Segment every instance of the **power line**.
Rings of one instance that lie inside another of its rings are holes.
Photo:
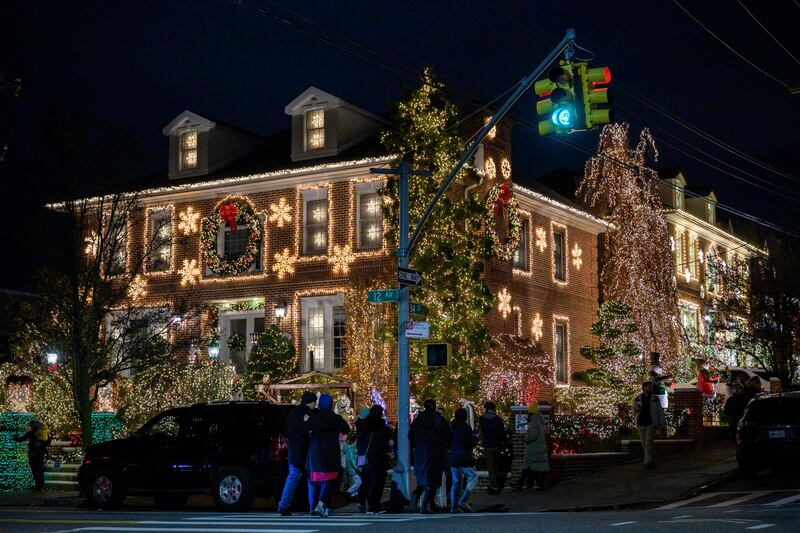
[[[676,0],[671,0],[695,22],[722,44],[737,56],[762,73],[781,85],[785,88],[788,87],[788,84],[773,76],[752,62],[732,47],[718,36],[709,28],[705,25]]]
[[[800,61],[766,28],[740,0],[737,0],[738,3],[745,11],[762,29],[767,35],[797,63],[800,64]]]

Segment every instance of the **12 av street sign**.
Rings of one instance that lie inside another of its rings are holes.
[[[399,289],[379,289],[377,290],[368,290],[368,303],[382,303],[399,302]]]
[[[405,329],[406,337],[410,339],[429,339],[430,329],[429,322],[419,322],[408,320],[405,325]]]
[[[422,273],[418,270],[402,267],[398,267],[397,272],[397,280],[400,285],[405,285],[422,286]]]

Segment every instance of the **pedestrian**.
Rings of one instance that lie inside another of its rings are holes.
[[[738,424],[742,417],[749,400],[744,394],[744,387],[737,383],[733,385],[733,393],[729,396],[724,405],[723,411],[728,420],[729,430],[730,437],[734,440],[736,439]]]
[[[445,454],[443,466],[443,471],[442,482],[441,482],[434,501],[436,506],[442,509],[450,509],[451,505],[450,498],[452,486],[450,455],[450,449],[448,448]],[[447,421],[447,418],[445,409],[441,407],[437,407],[437,413]]]
[[[359,512],[370,514],[375,514],[381,512],[380,507],[389,466],[389,454],[394,443],[392,430],[388,427],[383,417],[383,406],[375,404],[369,409],[369,413],[365,420],[365,425],[367,433],[367,447],[365,451],[365,460],[362,469],[363,484],[359,497]]]
[[[418,487],[412,505],[413,510],[417,494],[419,494],[418,508],[420,513],[427,514],[432,513],[431,507],[437,490],[440,485],[443,472],[445,455],[450,442],[451,435],[449,425],[445,419],[436,412],[436,403],[434,399],[429,399],[424,402],[424,411],[417,416],[411,426],[409,433],[409,440],[414,453],[414,463],[415,475]]]
[[[468,422],[468,411],[464,408],[460,408],[455,411],[451,427],[450,465],[452,482],[450,492],[450,513],[473,512],[467,501],[477,482],[477,474],[473,453],[474,447],[477,442],[477,436]]]
[[[488,494],[493,495],[500,495],[503,481],[499,475],[501,455],[508,442],[503,419],[496,414],[496,406],[494,402],[488,401],[484,405],[484,414],[479,417],[480,430],[483,442],[484,452],[488,473],[489,483]]]
[[[343,417],[333,412],[333,398],[328,394],[320,394],[317,411],[312,412],[308,423],[310,440],[306,462],[306,469],[308,473],[308,489],[309,505],[312,515],[323,517],[329,517],[331,509],[331,500],[337,478],[341,470],[341,459],[339,443],[339,435],[348,433],[351,429]]]
[[[520,477],[513,489],[520,492],[523,488],[523,484],[527,481],[527,488],[531,489],[535,480],[540,490],[548,490],[549,461],[545,435],[545,421],[539,410],[538,402],[528,406],[526,442],[526,449],[522,464]]]
[[[347,438],[347,442],[343,449],[345,460],[345,469],[348,477],[352,482],[346,490],[351,499],[355,499],[362,484],[361,473],[361,468],[357,466],[356,433],[351,432]]]
[[[317,397],[313,392],[307,391],[302,394],[300,404],[291,411],[286,420],[286,432],[288,444],[288,455],[289,473],[285,482],[278,510],[281,516],[292,516],[290,509],[296,489],[304,474],[309,442],[309,423],[312,412],[317,402]]]
[[[36,491],[43,491],[45,486],[44,475],[44,461],[47,449],[51,442],[48,425],[35,419],[30,422],[30,430],[23,435],[15,436],[14,441],[19,442],[28,441],[28,455],[29,463],[34,481]]]
[[[654,463],[652,448],[653,442],[657,429],[666,427],[664,412],[658,399],[653,393],[653,385],[651,381],[647,381],[642,384],[642,393],[637,396],[634,403],[634,413],[641,440],[644,455],[643,462],[645,468],[651,468]]]
[[[761,382],[759,376],[752,376],[745,382],[744,386],[743,393],[748,402],[762,392]]]

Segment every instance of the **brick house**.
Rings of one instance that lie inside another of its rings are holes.
[[[338,372],[346,357],[344,291],[356,283],[380,281],[387,287],[394,286],[396,258],[384,238],[379,190],[384,179],[368,173],[371,167],[388,165],[392,160],[379,142],[379,133],[389,125],[386,119],[312,86],[284,107],[291,120],[291,129],[263,137],[186,110],[164,127],[163,134],[169,138],[168,171],[151,187],[138,191],[144,209],[130,217],[127,250],[153,238],[154,227],[177,237],[156,250],[142,277],[141,307],[154,307],[176,298],[187,298],[191,306],[220,305],[219,326],[226,334],[237,333],[249,340],[273,323],[292,336],[298,355],[298,371]],[[579,354],[579,346],[593,342],[588,331],[597,308],[597,237],[607,226],[578,205],[533,181],[529,187],[514,185],[524,222],[517,253],[512,261],[491,260],[485,271],[490,288],[498,298],[487,319],[492,333],[513,333],[538,339],[555,362],[557,383],[568,386],[571,373],[590,365]],[[264,233],[257,250],[247,249],[252,228],[240,225],[234,233],[224,222],[213,227],[211,244],[223,260],[253,252],[254,259],[245,272],[223,276],[206,267],[202,250],[203,222],[233,196],[251,207]],[[479,150],[474,164],[485,173],[479,192],[511,175],[511,124],[503,120]],[[173,334],[173,342],[200,357],[207,357],[208,315],[182,321]],[[243,371],[250,343],[243,350],[231,351],[222,339],[218,357]],[[464,184],[456,184],[448,194],[465,194]]]

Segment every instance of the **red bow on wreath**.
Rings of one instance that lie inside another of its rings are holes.
[[[233,202],[231,202],[220,206],[219,211],[221,217],[230,227],[232,232],[237,232],[236,218],[238,214],[238,210],[236,206]]]
[[[496,215],[500,215],[499,214],[503,206],[507,206],[513,197],[512,184],[511,180],[506,180],[500,184],[499,189],[499,193],[497,198],[494,204],[494,210]]]

